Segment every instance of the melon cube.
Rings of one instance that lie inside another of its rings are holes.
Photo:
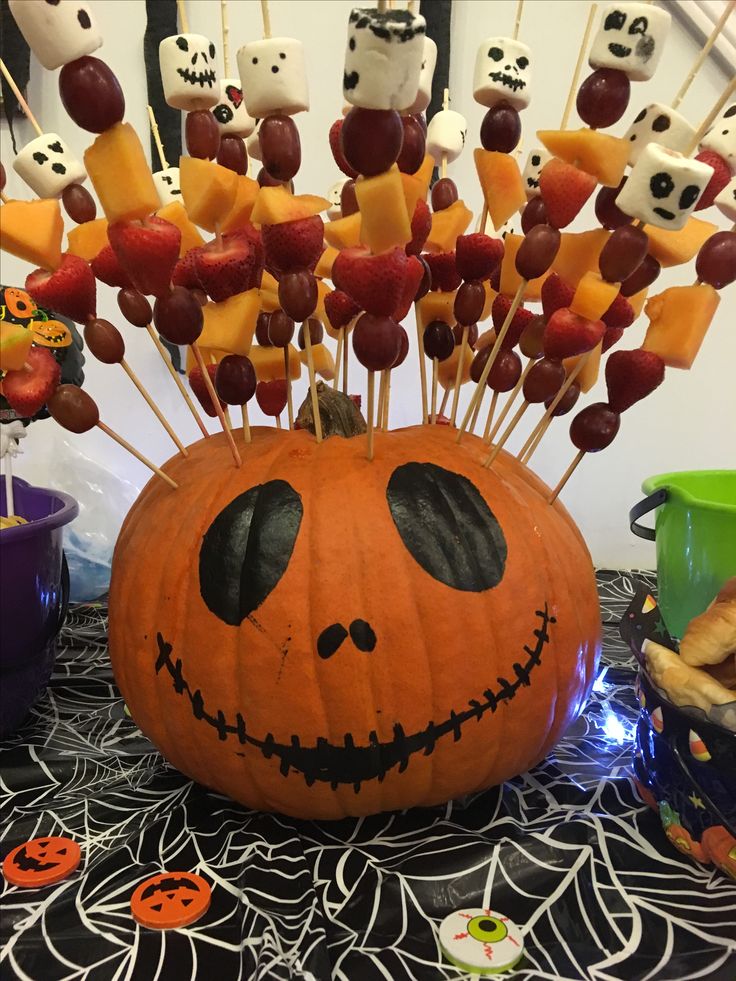
[[[278,224],[310,217],[318,214],[330,207],[330,202],[319,196],[307,194],[303,195],[293,195],[284,186],[262,187],[256,197],[250,219],[253,224]]]
[[[33,341],[32,331],[23,326],[0,320],[0,372],[15,371],[22,369],[25,363]]]
[[[495,228],[499,228],[509,220],[527,201],[521,174],[515,157],[510,154],[476,148],[474,152],[475,165],[488,211]]]
[[[436,165],[433,157],[429,154],[425,154],[424,160],[418,169],[411,176],[419,180],[424,184],[425,190],[424,194],[425,200],[427,195],[434,171]]]
[[[256,198],[260,190],[258,182],[246,176],[238,176],[235,198],[231,210],[224,219],[221,226],[221,233],[228,233],[245,227],[250,221]]]
[[[602,316],[609,308],[614,301],[619,292],[619,284],[606,282],[597,272],[589,271],[582,278],[578,284],[570,308],[573,313],[592,321],[600,320]]]
[[[431,229],[425,247],[427,251],[449,252],[454,251],[457,238],[465,233],[472,218],[472,213],[462,200],[457,200],[450,207],[433,213]]]
[[[209,302],[203,307],[204,323],[199,342],[203,347],[227,350],[230,353],[244,356],[249,354],[260,307],[259,289],[252,289],[218,302]]]
[[[0,248],[13,255],[36,266],[54,271],[61,264],[61,248],[64,226],[58,199],[39,199],[28,201],[9,201],[0,207]]]
[[[180,185],[185,206],[189,217],[193,223],[211,232],[215,231],[215,226],[223,221],[232,208],[237,190],[238,174],[210,160],[186,156],[180,158]]]
[[[100,218],[74,226],[68,233],[68,252],[89,262],[97,256],[102,249],[109,244],[107,234],[108,223],[106,219]]]
[[[251,349],[249,357],[254,367],[258,381],[272,381],[286,378],[285,368],[284,349],[273,347],[263,347],[255,345]],[[301,375],[301,363],[299,351],[290,343],[289,348],[289,375],[292,380],[298,380]]]
[[[717,231],[717,227],[712,223],[690,216],[683,228],[677,231],[661,229],[650,225],[643,226],[649,238],[649,253],[658,260],[663,267],[669,267],[691,261],[708,238]]]
[[[635,318],[638,318],[641,313],[647,298],[648,289],[646,288],[627,298],[633,310],[634,310]]]
[[[509,297],[513,297],[522,281],[516,269],[515,261],[516,255],[524,237],[509,232],[504,239],[504,255],[501,267],[500,292]],[[528,282],[524,295],[524,299],[530,301],[538,300],[541,295],[541,286],[550,273],[546,273],[542,276]]]
[[[460,357],[460,353],[462,349],[462,345],[456,345],[450,357],[439,363],[438,370],[438,380],[440,385],[445,389],[454,389],[457,375],[457,369]],[[470,369],[473,359],[473,350],[468,346],[465,347],[460,384],[462,385],[470,380]]]
[[[416,177],[402,172],[401,177],[406,205],[407,213],[411,220],[415,211],[417,202],[426,200],[427,188],[423,181]]]
[[[568,375],[582,358],[586,358],[585,363],[576,376],[575,381],[579,386],[582,393],[587,393],[592,389],[598,378],[602,353],[602,340],[592,351],[563,360],[563,365]]]
[[[175,225],[181,233],[180,249],[179,253],[181,258],[189,249],[204,246],[204,240],[200,232],[190,219],[182,203],[178,201],[174,201],[163,207],[157,212],[157,216]]]
[[[333,264],[339,253],[337,249],[332,246],[327,246],[321,256],[315,268],[315,276],[325,279],[331,279]]]
[[[360,234],[360,239],[375,255],[397,246],[404,246],[412,239],[411,226],[399,168],[395,163],[389,170],[372,177],[359,177],[355,183],[355,192],[362,220]]]
[[[650,321],[642,348],[660,356],[666,365],[673,368],[690,369],[703,341],[720,301],[719,295],[713,287],[707,284],[679,287],[671,287],[648,300],[645,311]]]
[[[355,247],[361,244],[361,215],[359,211],[349,216],[326,223],[324,229],[324,238],[329,245],[338,250]]]
[[[538,138],[550,153],[562,160],[594,176],[599,183],[605,186],[616,187],[621,181],[627,164],[630,144],[626,140],[586,128],[576,130],[542,130],[537,133]]]
[[[111,224],[123,220],[143,219],[160,208],[160,199],[138,135],[129,123],[117,123],[99,135],[85,152],[84,162],[107,219]]]
[[[428,324],[434,320],[440,320],[452,326],[456,323],[454,311],[455,292],[445,292],[437,291],[428,293],[417,302],[417,320],[421,329],[424,330]]]
[[[312,345],[312,350],[314,369],[316,374],[329,381],[335,378],[335,364],[333,356],[328,347],[323,343]],[[307,365],[307,355],[306,350],[299,352],[300,359],[305,368]]]
[[[560,246],[552,268],[571,288],[575,288],[588,271],[598,271],[599,265],[599,255],[611,233],[602,228],[579,233],[562,232]]]

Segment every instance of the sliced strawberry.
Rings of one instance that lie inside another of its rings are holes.
[[[496,239],[482,233],[474,233],[460,236],[456,239],[456,264],[459,275],[465,280],[486,280],[502,260],[504,252],[504,245],[502,239]]]
[[[43,407],[59,385],[61,378],[60,366],[48,348],[32,346],[29,351],[24,366],[20,369],[7,372],[3,377],[2,393],[17,416],[24,418],[32,417]]]
[[[197,256],[204,248],[204,246],[200,246],[189,249],[178,261],[172,273],[171,281],[173,286],[180,286],[190,289],[201,289],[201,284],[198,277],[196,269],[196,260]]]
[[[362,311],[347,294],[340,290],[336,289],[325,296],[324,304],[326,313],[332,328],[337,330],[345,326]]]
[[[350,296],[361,309],[377,316],[391,316],[402,300],[404,291],[408,259],[404,250],[398,246],[388,251],[374,256],[364,248],[345,249],[338,254],[333,265],[332,275],[334,284]]]
[[[202,372],[197,364],[189,371],[189,381],[191,389],[197,398],[206,414],[213,418],[218,416],[215,406],[205,382]],[[214,386],[214,384],[218,365],[210,364],[205,366]],[[225,404],[220,399],[220,405],[224,410]]]
[[[155,215],[140,220],[115,222],[108,227],[108,238],[121,264],[138,290],[146,295],[163,296],[169,291],[173,271],[178,261],[181,241],[181,232],[177,226]]]
[[[421,260],[415,255],[410,255],[408,259],[402,299],[392,314],[392,319],[399,323],[406,317],[413,304],[417,291],[424,275],[424,266]]]
[[[431,290],[435,291],[452,292],[460,286],[462,279],[457,270],[455,252],[438,253],[434,254],[426,253],[423,257],[429,266],[431,275]]]
[[[574,313],[566,307],[556,311],[549,319],[545,328],[543,340],[545,357],[554,360],[560,360],[585,353],[595,348],[604,335],[605,327],[602,321],[591,321]]]
[[[342,116],[332,124],[329,133],[329,143],[335,162],[340,170],[349,178],[354,179],[358,177],[358,172],[354,170],[347,161],[342,150],[341,139],[341,132],[344,120]]]
[[[615,298],[608,310],[602,315],[601,319],[607,328],[625,328],[631,325],[635,319],[635,311],[628,299],[619,293]]]
[[[309,217],[272,225],[263,225],[261,229],[266,264],[273,269],[284,272],[307,268],[313,270],[324,248],[323,244],[324,226],[322,218],[317,214]]]
[[[359,411],[361,410],[362,402],[362,397],[359,393],[354,395],[350,395],[349,397],[353,402],[356,406]]]
[[[549,319],[555,311],[564,307],[569,307],[573,300],[574,290],[562,280],[558,274],[553,272],[544,281],[541,288],[541,301],[545,318]]]
[[[606,330],[602,340],[601,352],[604,354],[621,339],[624,333],[624,329],[619,327],[608,327]]]
[[[411,222],[411,228],[412,238],[405,248],[407,255],[419,255],[424,247],[428,236],[431,230],[432,218],[430,210],[426,202],[420,199],[418,199]]]
[[[661,357],[655,353],[638,349],[627,351],[618,351],[611,354],[606,362],[605,373],[609,405],[616,412],[621,413],[654,391],[664,380],[665,366]]]
[[[56,312],[80,323],[85,323],[88,318],[96,316],[96,283],[94,275],[88,263],[79,257],[66,252],[63,257],[60,266],[53,272],[43,269],[38,269],[28,275],[24,287],[38,305]]]
[[[252,250],[254,258],[254,266],[251,281],[248,288],[260,288],[264,265],[264,250],[261,232],[249,223],[242,228],[222,236],[224,243],[233,239],[242,239],[248,242]]]
[[[694,210],[698,211],[709,207],[713,204],[715,199],[731,180],[731,172],[727,163],[718,153],[707,149],[701,151],[695,159],[704,163],[713,168],[714,172],[700,197]]]
[[[254,250],[245,236],[231,236],[222,240],[222,245],[218,246],[217,242],[211,242],[198,250],[194,258],[194,270],[203,290],[217,303],[251,288],[255,263]]]
[[[133,286],[132,281],[120,264],[116,255],[109,243],[102,248],[96,257],[92,259],[90,264],[93,273],[98,280],[112,287],[127,288]]]
[[[275,417],[280,415],[283,412],[287,402],[287,384],[285,379],[277,379],[269,382],[263,381],[258,382],[256,389],[256,401],[264,414]]]
[[[542,169],[539,179],[539,190],[547,210],[548,223],[557,229],[564,228],[572,222],[594,191],[597,183],[595,177],[570,164],[553,157]]]
[[[533,312],[520,306],[516,311],[504,338],[503,347],[509,349],[517,345],[524,330],[535,316]],[[492,306],[492,319],[496,332],[500,332],[508,314],[512,303],[511,299],[502,294],[498,294],[494,299]]]

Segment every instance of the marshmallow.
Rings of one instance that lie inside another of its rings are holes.
[[[706,149],[716,153],[726,161],[732,173],[736,172],[736,103],[732,103],[727,106],[708,131],[703,138],[700,145],[702,149]]]
[[[521,42],[507,37],[490,37],[481,43],[476,56],[473,85],[474,98],[481,105],[490,108],[503,100],[517,110],[523,110],[529,103],[531,95],[531,49]]]
[[[39,198],[50,198],[59,197],[67,186],[73,183],[80,183],[86,180],[87,175],[83,164],[76,159],[67,144],[56,133],[47,133],[36,138],[24,146],[14,159],[13,168]]]
[[[20,31],[39,62],[48,70],[53,70],[97,50],[102,44],[102,39],[88,4],[77,0],[58,0],[54,3],[47,0],[10,0],[9,7]]]
[[[336,220],[342,218],[341,199],[341,191],[348,178],[345,178],[332,185],[327,195],[330,205],[326,212],[327,216],[329,220]]]
[[[309,95],[303,45],[298,39],[282,38],[266,38],[248,43],[238,50],[237,60],[246,109],[251,117],[260,119],[269,114],[280,113],[292,115],[309,109]]]
[[[212,111],[217,123],[221,135],[231,135],[245,138],[252,134],[255,128],[255,121],[246,110],[240,79],[227,78],[221,80],[219,102]]]
[[[636,117],[624,137],[630,144],[628,163],[632,166],[636,163],[645,146],[655,141],[660,146],[680,152],[684,152],[689,148],[696,131],[684,117],[666,105],[658,103],[653,103],[644,108]]]
[[[425,50],[426,21],[424,17],[404,9],[390,9],[382,13],[373,8],[354,8],[349,15],[348,38],[344,68],[343,95],[351,105],[374,110],[404,110],[413,105],[418,96],[421,73]]]
[[[736,177],[734,177],[715,198],[714,203],[721,213],[730,221],[736,222]]]
[[[419,79],[419,86],[416,98],[411,106],[403,111],[407,114],[414,114],[425,112],[431,102],[433,77],[436,65],[437,53],[437,46],[431,38],[425,35],[423,56]]]
[[[604,10],[589,53],[590,67],[615,69],[624,72],[631,81],[646,81],[654,75],[663,51],[672,16],[661,7],[641,2],[631,2],[610,5]]]
[[[539,195],[539,177],[542,169],[549,160],[552,159],[552,155],[544,147],[536,147],[531,150],[528,156],[522,176],[525,191],[528,200]]]
[[[189,33],[170,36],[161,41],[159,47],[159,62],[164,94],[167,103],[173,108],[188,111],[209,109],[216,105],[220,96],[220,91],[215,64],[216,49],[214,44],[203,35]]]
[[[259,138],[259,132],[261,123],[261,119],[254,119],[255,127],[253,132],[245,141],[248,158],[261,161],[262,157]]]
[[[649,143],[644,149],[616,200],[618,206],[624,213],[649,224],[668,230],[679,230],[684,226],[713,174],[713,168],[697,160],[688,158],[654,143]]]
[[[447,109],[443,109],[434,115],[428,125],[426,140],[426,151],[439,164],[444,156],[448,163],[456,159],[464,148],[467,129],[467,121],[460,113]]]
[[[176,201],[181,201],[180,174],[178,167],[170,167],[153,173],[153,181],[159,196],[162,207]]]

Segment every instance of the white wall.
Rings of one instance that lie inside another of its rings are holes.
[[[736,362],[736,287],[723,292],[720,310],[692,372],[669,371],[663,387],[626,414],[618,439],[601,456],[586,458],[562,496],[579,523],[598,565],[652,567],[654,547],[629,535],[627,510],[639,497],[642,478],[668,470],[736,467],[734,366]],[[296,190],[324,193],[339,176],[327,144],[328,127],[340,112],[343,45],[350,0],[270,0],[273,31],[301,38],[306,45],[313,110],[297,118],[304,154]],[[524,112],[523,160],[538,128],[558,126],[589,5],[578,0],[526,0],[521,37],[534,51],[535,90],[530,108]],[[476,46],[485,35],[511,33],[516,0],[453,0],[452,106],[466,113],[469,123],[468,151],[450,170],[469,206],[478,213],[481,197],[470,151],[477,139],[483,111],[470,96]],[[144,0],[92,0],[106,41],[100,53],[118,75],[126,93],[126,118],[144,135],[147,127],[142,41],[145,25]],[[97,431],[77,438],[63,433],[51,421],[33,426],[15,471],[40,484],[59,472],[73,446],[141,487],[148,472]],[[159,462],[169,457],[172,445],[120,369],[89,361],[86,386],[100,404],[103,419]],[[195,440],[197,431],[147,337],[121,322],[113,290],[100,287],[99,312],[120,325],[125,334],[129,358],[183,438]],[[618,134],[646,102],[672,98],[698,51],[694,42],[674,20],[670,39],[654,80],[632,85],[631,111],[613,132]],[[58,101],[56,77],[33,62],[29,99],[44,128],[61,133],[81,156],[90,136],[70,122]],[[534,459],[541,477],[554,484],[574,454],[564,420],[557,421]],[[417,421],[419,406],[416,359],[413,354],[392,386],[392,425],[401,426]],[[681,109],[697,123],[720,94],[727,79],[708,63],[694,82]],[[229,0],[232,61],[239,44],[261,34],[259,3]],[[214,0],[187,0],[191,30],[209,34],[220,45],[219,3]],[[2,159],[9,174],[7,194],[24,198],[29,194],[11,169],[12,149],[6,129],[2,131]],[[23,264],[2,254],[2,282],[22,285],[28,270]],[[694,281],[694,269],[677,269],[661,277],[657,287]],[[642,341],[644,324],[633,325],[621,346],[634,347]],[[353,366],[351,390],[365,390],[364,377]],[[509,447],[518,449],[529,428],[522,425]],[[16,127],[22,141],[34,136],[27,123]],[[601,382],[589,400],[606,397]],[[594,220],[588,212],[578,227],[591,227]]]

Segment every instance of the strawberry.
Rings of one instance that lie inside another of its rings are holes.
[[[497,267],[494,269],[489,278],[489,284],[492,289],[496,292],[500,292],[500,285],[501,263],[499,263]]]
[[[38,269],[28,275],[24,287],[38,305],[54,311],[80,323],[85,323],[88,318],[96,316],[96,283],[94,275],[88,263],[85,260],[66,252],[59,267],[53,272],[43,269]]]
[[[91,268],[93,273],[98,280],[112,287],[127,288],[134,286],[131,279],[120,264],[110,244],[104,246],[95,258],[90,261]]]
[[[404,284],[403,294],[401,300],[391,315],[397,323],[403,320],[407,315],[414,301],[418,289],[424,275],[424,266],[421,260],[415,255],[410,255],[408,259]]]
[[[345,326],[362,311],[347,294],[337,289],[326,295],[324,302],[325,309],[329,322],[333,329],[337,330]]]
[[[554,157],[542,169],[539,179],[539,190],[546,207],[549,224],[558,229],[568,226],[578,214],[596,187],[595,177]]]
[[[341,132],[344,120],[341,116],[332,125],[329,132],[329,143],[335,162],[340,170],[349,178],[354,179],[358,177],[358,172],[353,169],[347,161],[342,150],[341,139]]]
[[[535,315],[529,310],[519,307],[516,311],[504,338],[503,347],[509,349],[515,347],[518,343],[522,333]],[[498,294],[494,299],[492,306],[492,318],[495,330],[499,332],[504,324],[512,303],[511,299],[502,294]]]
[[[226,234],[222,236],[224,242],[237,238],[247,241],[253,252],[254,258],[254,267],[251,282],[248,288],[260,288],[264,265],[264,252],[263,243],[260,231],[247,222],[243,227],[237,230]]]
[[[215,242],[211,242],[198,250],[194,258],[194,270],[203,290],[216,302],[223,301],[236,294],[246,291],[251,287],[255,262],[255,256],[252,246],[244,236],[230,236],[222,239],[221,247]]]
[[[502,239],[495,239],[482,233],[474,233],[466,235],[459,236],[456,242],[456,264],[459,275],[466,281],[487,279],[502,260],[504,252],[504,245]]]
[[[607,360],[605,370],[609,406],[613,411],[621,413],[654,391],[664,380],[665,366],[661,357],[655,353],[638,349],[613,352]]]
[[[172,273],[171,281],[173,286],[180,286],[190,289],[201,289],[201,285],[196,270],[196,257],[204,248],[204,246],[190,248],[178,261]]]
[[[309,217],[272,225],[262,225],[261,232],[266,264],[276,270],[283,272],[307,268],[313,270],[323,250],[323,220],[318,214]]]
[[[197,398],[206,414],[212,417],[217,417],[217,412],[207,387],[201,370],[197,364],[189,371],[189,381],[191,389]],[[205,366],[214,386],[214,384],[218,365],[210,364]],[[225,404],[220,399],[220,405],[224,410]]]
[[[431,290],[435,291],[452,292],[460,286],[462,279],[457,270],[455,252],[438,253],[434,254],[426,253],[423,257],[429,266],[431,275]]]
[[[375,256],[362,247],[342,250],[335,260],[332,272],[334,285],[346,293],[361,309],[377,316],[390,316],[403,300],[408,260],[405,251],[399,246]]]
[[[405,248],[407,255],[420,255],[431,229],[432,220],[431,213],[428,206],[425,201],[418,199],[411,222],[411,228],[412,238]]]
[[[43,407],[59,385],[61,378],[60,366],[48,348],[32,346],[28,353],[25,365],[20,369],[7,372],[3,378],[2,393],[18,417],[25,418],[32,417]]]
[[[181,235],[179,228],[170,222],[153,215],[140,221],[119,221],[108,226],[108,239],[121,265],[129,275],[135,287],[142,293],[149,295],[164,296],[170,288],[172,274],[179,258]]]
[[[727,163],[718,153],[707,149],[701,151],[695,159],[704,163],[713,168],[713,173],[706,187],[700,197],[694,210],[698,211],[710,207],[714,202],[715,198],[731,180],[731,172]]]
[[[544,281],[541,288],[541,301],[545,318],[549,319],[555,311],[564,307],[569,307],[573,300],[574,290],[562,280],[558,274],[553,272]]]
[[[270,416],[278,416],[283,412],[287,402],[287,384],[285,379],[278,379],[270,382],[260,381],[256,387],[256,400],[263,413]]]
[[[349,397],[353,402],[356,406],[359,411],[361,410],[362,401],[362,397],[359,393],[354,395],[350,395]]]
[[[620,340],[624,333],[624,329],[619,327],[609,328],[608,326],[602,339],[601,353],[604,354]]]
[[[615,298],[608,310],[602,315],[601,319],[607,328],[625,328],[631,325],[635,319],[635,313],[631,304],[628,299],[619,293]]]
[[[556,311],[549,319],[545,328],[543,340],[545,358],[560,360],[587,352],[595,348],[604,335],[605,325],[600,321],[591,321],[574,313],[566,307]]]

